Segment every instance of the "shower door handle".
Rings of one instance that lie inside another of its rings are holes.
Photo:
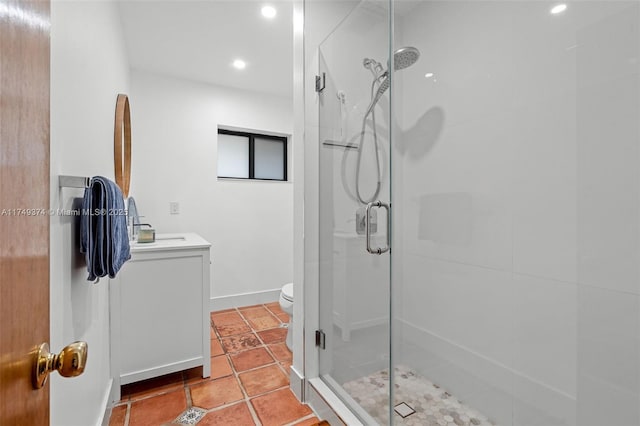
[[[378,200],[378,201],[368,203],[366,207],[365,216],[365,225],[366,245],[366,249],[369,253],[374,254],[380,255],[389,251],[390,251],[390,227],[391,223],[390,214],[390,206]],[[387,220],[387,226],[386,233],[387,239],[385,247],[371,248],[371,236],[370,213],[371,209],[375,207],[376,208],[383,208],[386,210]]]

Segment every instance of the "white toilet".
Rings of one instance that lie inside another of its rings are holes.
[[[289,320],[287,333],[286,340],[286,345],[292,352],[292,339],[293,303],[294,300],[293,295],[293,283],[288,283],[283,286],[280,294],[279,301],[280,306],[284,312],[289,315]]]

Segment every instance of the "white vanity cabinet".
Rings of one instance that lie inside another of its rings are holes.
[[[131,243],[131,257],[111,283],[112,368],[119,373],[120,385],[134,382],[198,366],[203,366],[203,377],[210,377],[210,314],[209,310],[210,244],[196,234],[159,234],[154,243]]]

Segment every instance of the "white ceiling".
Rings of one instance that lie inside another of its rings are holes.
[[[123,1],[119,3],[130,64],[132,68],[145,70],[192,80],[292,97],[292,57],[293,21],[291,0],[262,1],[248,0],[221,1],[217,0],[195,1],[171,0],[151,1]],[[277,9],[276,17],[269,20],[261,16],[261,7],[268,3]],[[236,70],[231,64],[236,57],[245,60],[248,66],[243,70]]]

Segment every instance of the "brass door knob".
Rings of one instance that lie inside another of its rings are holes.
[[[74,377],[82,374],[85,369],[88,351],[88,346],[86,342],[78,341],[67,346],[57,355],[49,352],[49,347],[48,343],[43,343],[38,347],[35,355],[33,385],[35,389],[39,389],[43,387],[46,382],[50,372],[57,370],[62,377]]]

